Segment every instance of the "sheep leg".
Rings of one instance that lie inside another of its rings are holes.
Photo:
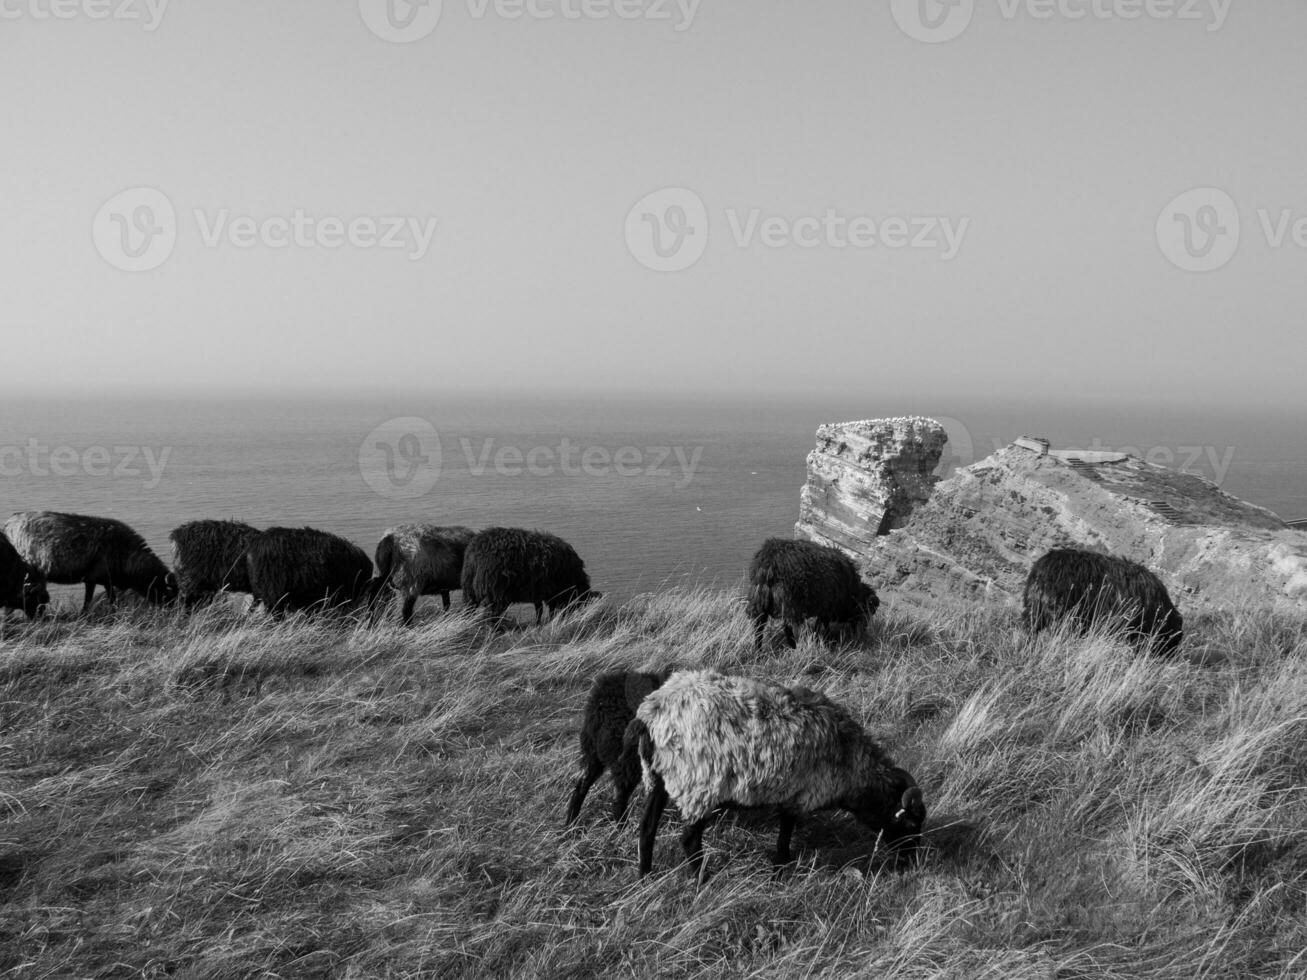
[[[786,864],[792,860],[791,849],[791,838],[797,822],[797,815],[790,810],[782,809],[779,814],[779,830],[776,859],[778,864]]]
[[[636,788],[640,782],[639,778],[632,780],[617,778],[618,774],[614,773],[614,778],[615,793],[613,809],[613,820],[623,826],[629,818],[630,802]]]
[[[445,590],[440,592],[443,607],[443,611],[447,613],[450,609],[451,603],[449,591]]]
[[[410,593],[405,595],[401,609],[401,621],[402,625],[407,626],[411,625],[414,615],[415,608],[417,600],[417,596]]]
[[[659,824],[668,799],[668,794],[660,774],[653,773],[653,786],[648,796],[640,827],[638,840],[639,874],[642,878],[651,872],[653,851]]]
[[[710,814],[692,823],[683,831],[681,839],[687,862],[701,885],[703,881],[706,863],[703,851],[702,840],[704,829],[715,818],[716,814]]]
[[[544,607],[542,603],[538,601],[533,604],[536,614],[536,624],[539,625],[542,623],[543,611]]]
[[[797,643],[793,627],[788,619],[784,621],[783,635],[785,643],[789,648],[793,649],[797,647]]]
[[[84,602],[82,611],[83,615],[87,614],[91,607],[93,595],[95,588],[95,582],[87,581],[84,588]]]
[[[565,827],[571,825],[576,820],[587,793],[595,781],[601,776],[604,769],[603,763],[596,757],[592,756],[586,760],[587,767],[584,774],[577,780],[568,808],[565,820]]]
[[[759,652],[762,648],[765,628],[768,618],[765,612],[754,617],[754,650]]]

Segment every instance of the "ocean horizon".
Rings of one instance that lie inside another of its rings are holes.
[[[0,481],[3,512],[46,509],[116,517],[134,526],[165,561],[170,561],[167,535],[174,526],[198,518],[238,518],[260,527],[310,525],[341,534],[371,553],[386,527],[404,522],[535,527],[558,533],[578,548],[596,587],[619,598],[674,586],[736,587],[754,550],[768,536],[791,536],[818,424],[916,413],[940,419],[950,434],[940,475],[982,458],[1021,435],[1043,435],[1059,448],[1128,450],[1154,462],[1205,477],[1226,491],[1292,520],[1307,515],[1307,418],[1252,412],[1141,411],[891,398],[772,399],[446,395],[437,397],[189,398],[5,398],[0,401]]]

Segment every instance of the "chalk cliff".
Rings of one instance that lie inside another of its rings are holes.
[[[837,451],[845,426],[825,426],[818,433],[818,448],[809,458],[809,480],[803,491],[797,536],[834,544],[863,561],[865,577],[886,594],[911,605],[927,606],[968,601],[1017,603],[1030,563],[1050,548],[1071,543],[1139,560],[1159,573],[1182,611],[1273,604],[1307,611],[1307,534],[1290,528],[1273,513],[1225,493],[1207,480],[1161,467],[1121,453],[1052,452],[1042,440],[1024,439],[934,484],[928,474],[942,447],[928,419],[854,423],[855,432],[886,433],[879,441],[869,438],[858,452]],[[825,492],[831,472],[838,477],[839,492]],[[855,468],[866,471],[865,479],[852,475]],[[863,485],[876,491],[862,496]],[[832,500],[833,514],[822,506]]]
[[[928,499],[936,478],[931,474],[938,464],[947,438],[944,428],[932,419],[908,417],[824,425],[817,430],[817,446],[808,456],[808,477],[800,497],[800,514],[795,536],[842,548],[851,554],[865,554],[877,536],[904,524],[913,510]]]

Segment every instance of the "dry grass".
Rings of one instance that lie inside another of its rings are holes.
[[[804,635],[797,650],[753,655],[739,600],[729,594],[668,592],[496,637],[464,617],[426,614],[417,629],[261,620],[219,606],[191,618],[139,610],[20,628],[11,622],[0,650],[0,975],[30,977],[688,977],[1229,978],[1307,976],[1307,641],[1303,623],[1250,611],[1192,623],[1184,661],[1144,659],[1106,637],[1025,637],[1007,612],[953,617],[925,624],[884,609],[865,642],[831,651]],[[607,821],[608,781],[593,789],[576,832],[559,829],[576,764],[577,714],[592,676],[604,668],[675,663],[804,680],[851,705],[923,784],[931,811],[928,848],[917,866],[882,867],[858,827],[842,815],[818,816],[799,827],[796,866],[775,877],[768,862],[776,826],[759,815],[726,819],[706,836],[712,878],[700,889],[678,868],[676,834],[665,830],[651,879],[636,879],[634,833]]]

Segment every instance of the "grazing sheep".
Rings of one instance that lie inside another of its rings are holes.
[[[29,619],[35,619],[43,606],[49,604],[49,594],[43,581],[27,564],[15,549],[6,536],[0,533],[0,619],[10,610],[21,609]]]
[[[1171,654],[1183,639],[1183,618],[1173,604],[1165,587],[1156,575],[1143,566],[1127,559],[1080,549],[1064,548],[1051,550],[1036,561],[1029,572],[1024,589],[1024,618],[1030,630],[1035,633],[1068,618],[1081,633],[1097,623],[1121,630],[1136,644],[1151,643],[1154,653]]]
[[[618,671],[601,674],[593,684],[586,703],[580,734],[580,755],[584,773],[577,781],[568,806],[565,826],[569,826],[576,820],[589,789],[606,769],[611,769],[615,793],[613,819],[622,824],[627,819],[631,795],[641,780],[641,771],[635,745],[624,745],[624,735],[642,700],[664,683],[671,672],[669,668],[657,673]]]
[[[262,603],[275,617],[292,611],[347,607],[367,598],[371,587],[372,564],[366,553],[352,543],[333,534],[310,528],[274,527],[259,533],[250,540],[245,555],[251,589],[256,603]]]
[[[626,738],[637,743],[648,797],[639,833],[640,875],[651,871],[654,842],[662,813],[669,798],[677,805],[687,826],[681,837],[687,860],[703,874],[702,833],[723,807],[775,805],[779,810],[778,863],[789,862],[791,836],[799,815],[826,808],[845,808],[887,843],[914,847],[927,816],[921,791],[909,773],[897,767],[848,712],[818,692],[708,671],[679,672],[642,701]]]
[[[171,602],[176,596],[176,586],[167,568],[138,533],[121,521],[108,518],[41,511],[16,513],[6,521],[3,530],[18,552],[42,583],[70,584],[85,583],[83,614],[90,609],[95,586],[103,586],[110,604],[115,603],[117,588],[128,588],[155,603]]]
[[[196,520],[177,527],[170,534],[174,569],[181,599],[187,608],[209,601],[220,591],[247,593],[252,591],[244,558],[249,541],[259,533],[255,527],[236,521],[212,520]]]
[[[555,535],[540,531],[511,528],[493,527],[474,534],[465,551],[461,585],[466,605],[474,608],[485,602],[496,621],[500,621],[511,603],[524,602],[534,605],[538,625],[542,620],[544,607],[548,606],[551,617],[559,610],[599,597],[601,593],[592,590],[583,562],[571,545]]]
[[[797,645],[793,630],[809,618],[815,618],[819,627],[829,636],[832,624],[840,623],[859,631],[879,607],[879,600],[872,588],[862,581],[852,560],[838,549],[806,541],[771,538],[764,542],[753,557],[749,571],[750,587],[746,611],[754,622],[755,648],[761,649],[766,620],[774,617],[783,620],[785,643],[792,648]]]
[[[373,595],[377,602],[373,619],[379,618],[391,596],[397,594],[402,596],[401,621],[405,626],[411,624],[418,596],[439,594],[445,611],[450,609],[450,591],[460,588],[465,551],[475,532],[463,526],[442,527],[430,524],[405,524],[388,529],[378,543],[375,554],[376,576],[373,586]]]

